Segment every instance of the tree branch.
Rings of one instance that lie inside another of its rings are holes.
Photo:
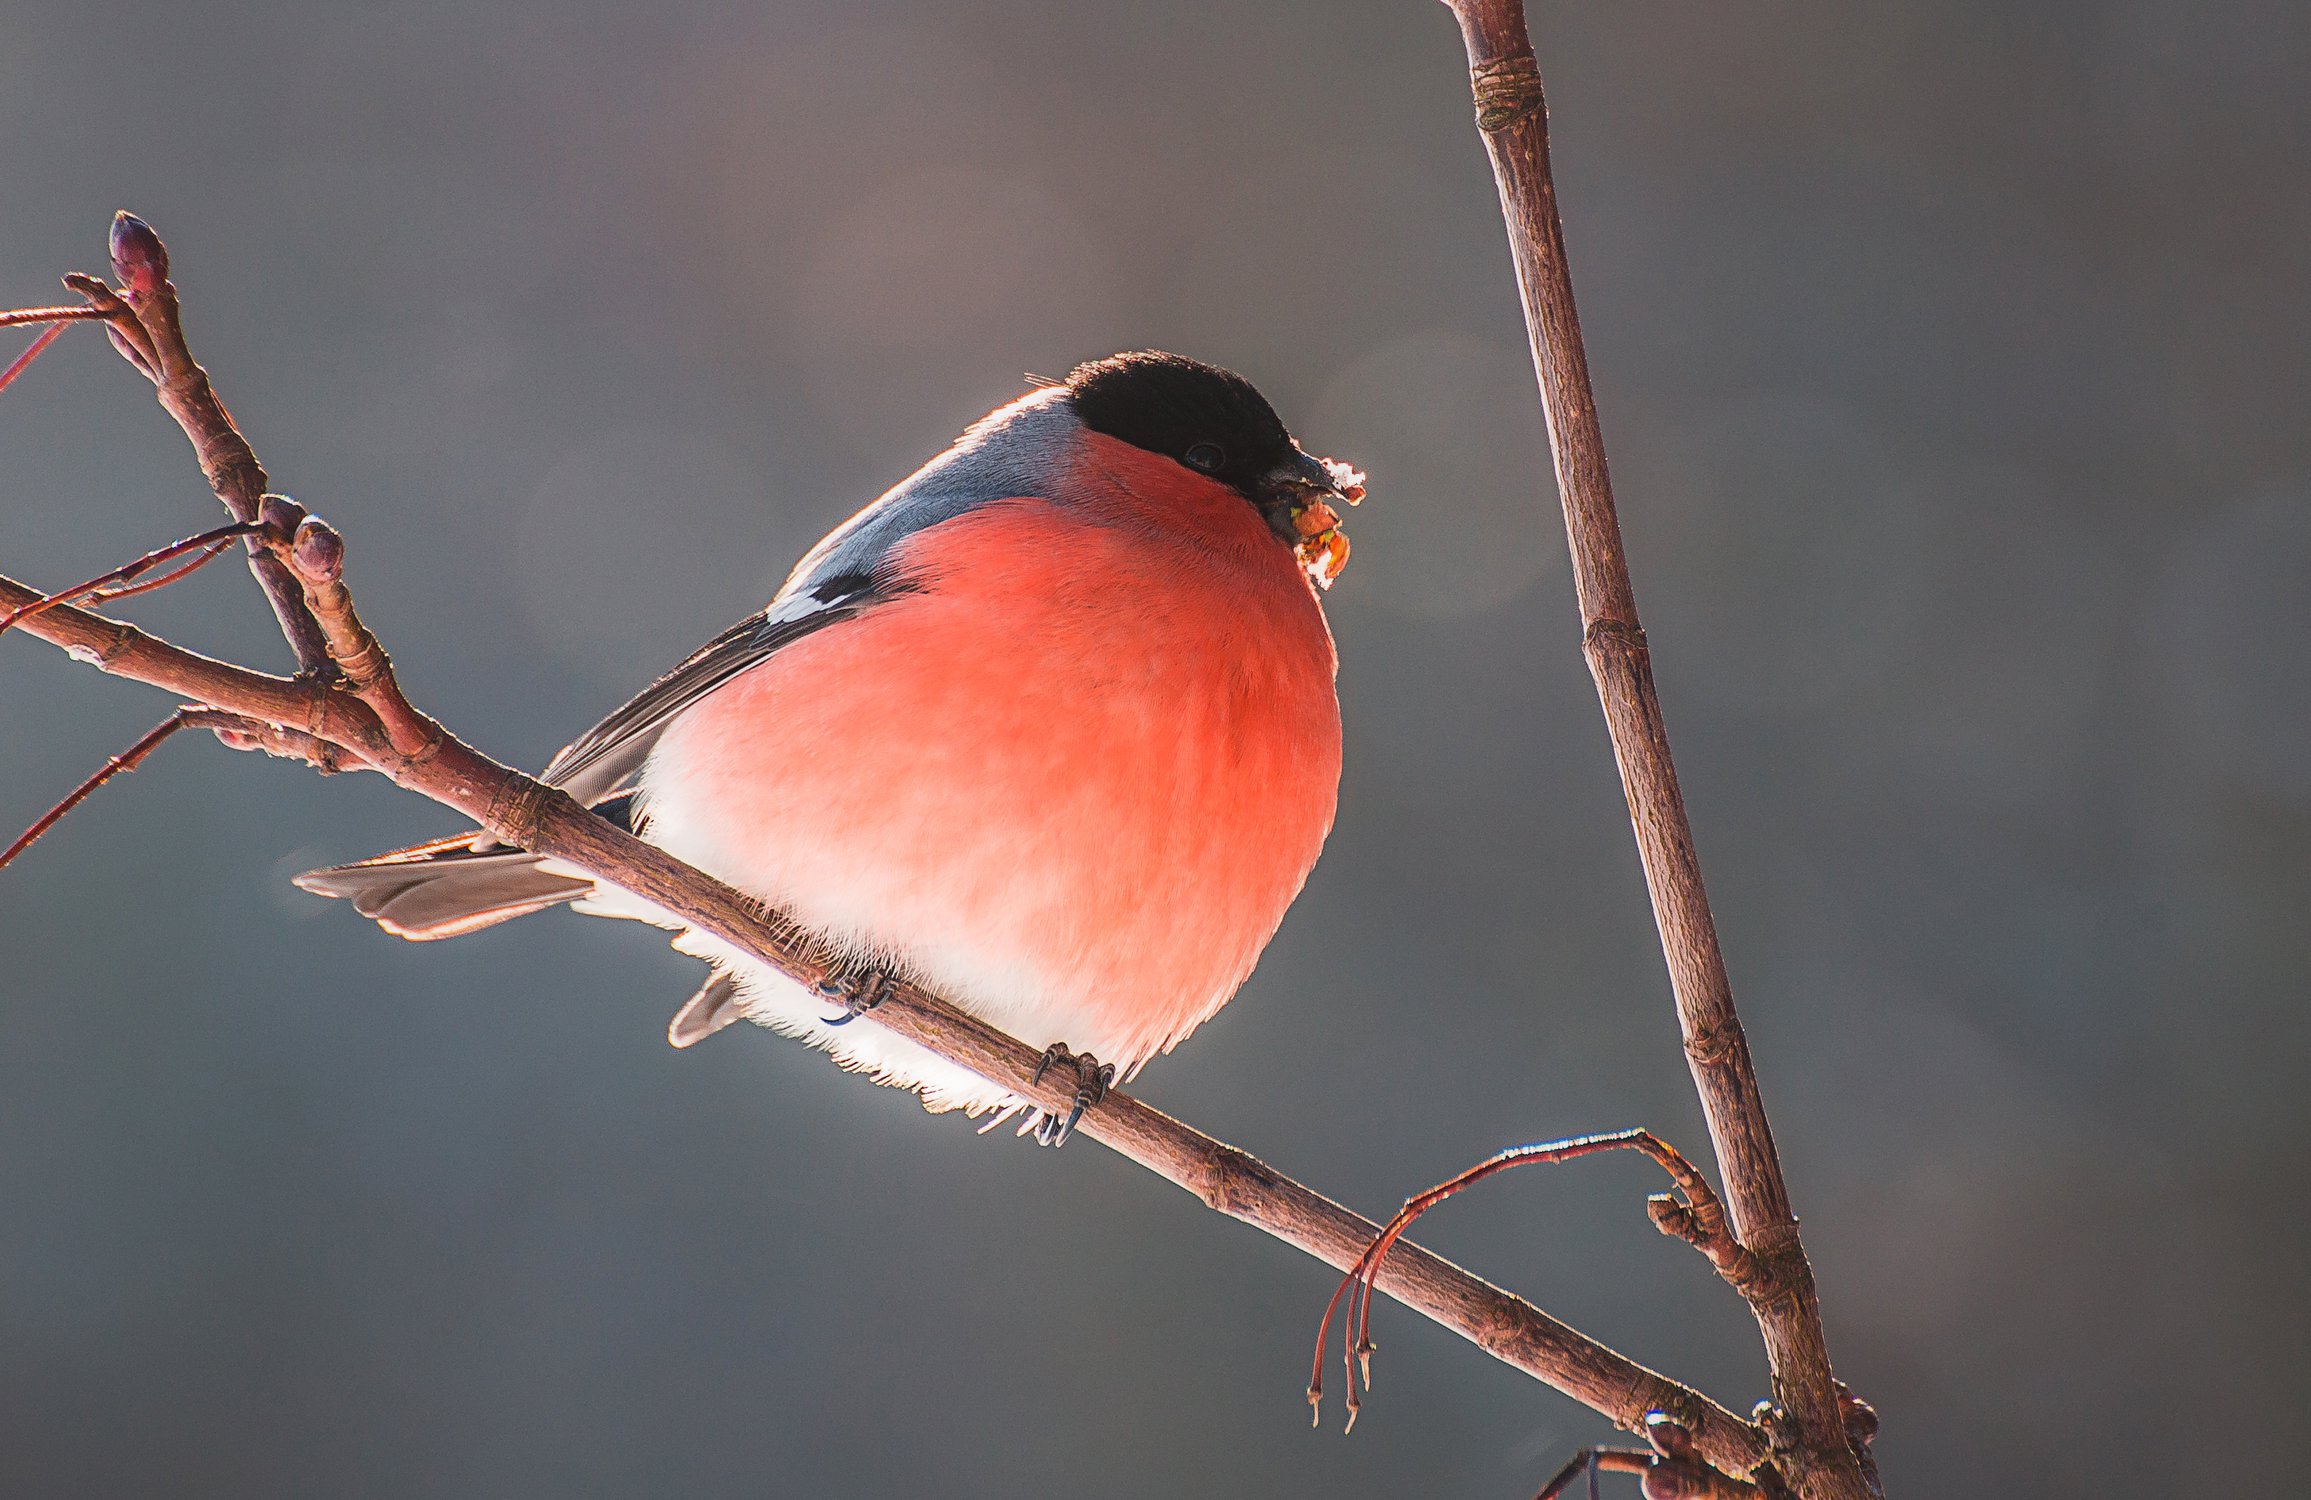
[[[193,360],[184,342],[177,293],[169,277],[168,255],[158,236],[139,218],[124,211],[115,216],[110,239],[112,266],[122,285],[117,292],[86,276],[67,277],[67,285],[89,299],[92,308],[111,319],[117,347],[154,382],[159,401],[192,441],[209,485],[236,522],[256,522],[269,481],[259,461],[217,398],[206,371]],[[327,645],[298,585],[280,560],[253,539],[248,544],[249,566],[272,607],[302,674],[333,676]],[[131,317],[116,316],[124,307]]]
[[[1867,1494],[1858,1457],[1842,1421],[1815,1290],[1724,966],[1670,752],[1627,569],[1574,299],[1549,161],[1546,106],[1520,0],[1446,0],[1463,30],[1479,124],[1494,168],[1546,415],[1584,629],[1584,649],[1607,720],[1666,957],[1685,1048],[1722,1172],[1733,1231],[1768,1273],[1743,1289],[1762,1331],[1783,1428],[1796,1444],[1781,1465],[1805,1500],[1860,1500]]]
[[[166,262],[155,236],[150,252],[123,272],[132,296],[161,311],[140,323],[163,373],[163,404],[183,427],[221,496],[230,493],[267,521],[258,560],[276,563],[297,594],[275,604],[294,643],[304,620],[342,672],[283,678],[216,661],[78,607],[56,603],[24,617],[16,628],[64,648],[75,658],[256,726],[211,723],[229,745],[369,768],[462,813],[504,842],[564,861],[655,904],[808,985],[829,977],[832,958],[794,921],[639,840],[560,793],[487,757],[408,705],[382,649],[360,621],[343,578],[343,539],[292,502],[261,494],[262,470],[181,344],[173,289],[148,269]],[[1749,1473],[1770,1456],[1766,1432],[1702,1394],[1654,1372],[1416,1245],[1399,1242],[1376,1276],[1380,1290],[1634,1432],[1663,1415],[1691,1434],[1694,1451],[1729,1474]],[[1117,1090],[1087,1111],[1077,1129],[1189,1191],[1209,1205],[1346,1271],[1364,1255],[1378,1227],[1238,1151]],[[1051,1110],[1072,1106],[1073,1080],[1036,1081],[1038,1053],[921,988],[893,981],[872,1020]],[[46,597],[24,585],[0,578],[0,610],[20,611]],[[72,282],[101,309],[111,289]],[[169,396],[169,370],[181,377],[181,397]],[[138,359],[136,339],[123,337],[123,355]]]

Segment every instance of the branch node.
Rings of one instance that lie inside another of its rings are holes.
[[[1684,1042],[1685,1052],[1695,1064],[1706,1067],[1720,1066],[1737,1055],[1746,1055],[1745,1037],[1738,1020],[1730,1018],[1718,1027],[1696,1027]]]
[[[1633,657],[1649,656],[1649,644],[1643,628],[1635,622],[1609,618],[1602,618],[1592,622],[1585,628],[1583,642],[1584,652],[1590,654],[1617,651]]]
[[[1760,1400],[1753,1408],[1752,1421],[1765,1435],[1769,1445],[1776,1454],[1794,1452],[1800,1445],[1801,1435],[1787,1410],[1771,1401]]]
[[[549,806],[565,794],[518,773],[507,773],[502,777],[485,810],[482,820],[491,833],[507,844],[527,850],[534,843]]]
[[[1545,121],[1545,98],[1537,62],[1530,50],[1476,65],[1470,69],[1478,129],[1488,135],[1497,133],[1530,116],[1539,115]]]
[[[1703,1235],[1695,1222],[1693,1212],[1668,1192],[1649,1195],[1646,1201],[1648,1214],[1655,1226],[1664,1234],[1698,1246]]]

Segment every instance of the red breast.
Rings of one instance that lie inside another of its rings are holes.
[[[1063,507],[1034,497],[997,501],[925,530],[899,546],[893,561],[913,587],[856,618],[795,643],[685,712],[660,743],[647,778],[654,840],[740,887],[791,909],[807,924],[894,953],[989,1019],[1031,1042],[1060,1039],[1127,1067],[1176,1042],[1233,994],[1304,881],[1333,819],[1341,752],[1333,644],[1314,595],[1291,554],[1239,493],[1128,443],[1083,433]]]

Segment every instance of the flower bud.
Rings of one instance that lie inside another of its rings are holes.
[[[262,499],[259,518],[278,539],[293,539],[309,513],[299,503],[284,495],[268,493]]]
[[[298,571],[313,581],[333,582],[340,576],[343,562],[344,544],[341,534],[319,517],[307,516],[295,530],[293,554]]]
[[[1681,1423],[1660,1410],[1648,1411],[1644,1420],[1645,1434],[1649,1443],[1660,1456],[1675,1460],[1691,1459],[1694,1452],[1694,1443],[1691,1432]]]
[[[169,263],[166,249],[159,237],[144,220],[124,210],[117,213],[110,233],[110,253],[115,277],[134,298],[156,293],[168,279]]]

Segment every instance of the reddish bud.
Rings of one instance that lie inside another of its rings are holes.
[[[262,499],[259,518],[277,538],[285,540],[294,539],[301,525],[308,518],[308,511],[288,496],[268,493]]]
[[[1643,1472],[1641,1479],[1641,1492],[1646,1500],[1686,1500],[1689,1493],[1685,1465],[1675,1463],[1657,1464]],[[1690,1494],[1697,1495],[1703,1493],[1700,1489],[1691,1489]]]
[[[169,271],[168,254],[161,240],[145,221],[124,210],[117,213],[110,233],[110,252],[115,278],[134,296],[146,296],[158,291],[167,280]]]
[[[1683,1460],[1691,1458],[1694,1452],[1694,1443],[1690,1430],[1659,1409],[1647,1413],[1645,1420],[1645,1436],[1658,1455],[1673,1460]]]
[[[1856,1396],[1844,1381],[1834,1381],[1844,1426],[1850,1440],[1859,1446],[1868,1446],[1873,1442],[1880,1428],[1880,1418],[1871,1404]]]
[[[293,554],[298,570],[309,579],[322,582],[333,582],[341,575],[345,546],[341,534],[319,517],[307,516],[295,530]]]

